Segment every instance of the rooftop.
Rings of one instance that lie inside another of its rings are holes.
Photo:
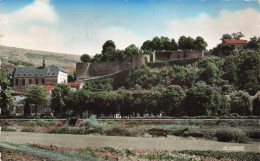
[[[225,39],[224,42],[228,44],[247,44],[247,40],[237,40]]]

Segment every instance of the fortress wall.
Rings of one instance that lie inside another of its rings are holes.
[[[77,81],[81,81],[80,80],[85,78],[88,77],[89,77],[88,72],[90,64],[90,63],[89,63],[80,62],[76,63],[76,75]]]
[[[119,71],[119,64],[114,62],[101,62],[103,63],[91,64],[89,70],[89,74],[90,78],[92,76],[99,76],[111,74],[116,72]]]
[[[185,58],[187,59],[180,59],[170,60],[165,62],[155,63],[148,63],[148,66],[151,68],[157,68],[168,67],[172,67],[174,65],[178,65],[185,66],[190,64],[191,65],[198,61],[201,58],[187,58],[189,59]]]
[[[171,60],[176,59],[193,58],[201,58],[202,56],[202,52],[200,51],[192,51],[187,50],[183,51],[164,51],[156,52],[155,54],[155,58],[159,60]]]

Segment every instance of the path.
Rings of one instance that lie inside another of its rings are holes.
[[[249,144],[227,143],[208,140],[199,139],[191,138],[186,139],[180,137],[170,136],[167,138],[162,137],[158,138],[153,138],[131,137],[109,136],[85,135],[54,134],[38,133],[14,132],[1,132],[0,142],[11,142],[25,144],[29,143],[32,144],[39,144],[52,145],[64,147],[75,148],[84,148],[88,147],[93,148],[98,148],[104,146],[109,146],[121,148],[136,148],[146,150],[151,149],[166,150],[170,151],[189,150],[203,150],[226,151],[231,151],[231,149],[239,150],[249,152],[260,152],[260,142],[256,142]]]

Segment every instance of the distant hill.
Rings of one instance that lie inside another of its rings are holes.
[[[46,65],[50,65],[55,64],[62,67],[69,68],[75,68],[76,66],[76,62],[79,62],[80,60],[80,55],[76,55],[59,53],[43,51],[34,50],[18,48],[14,47],[2,46],[0,46],[0,57],[14,60],[18,60],[34,64],[36,66],[41,66],[43,58],[45,58],[46,62]]]

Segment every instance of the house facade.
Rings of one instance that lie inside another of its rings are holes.
[[[47,66],[45,66],[45,61],[43,61],[43,66],[39,67],[24,67],[16,68],[13,75],[13,86],[14,86],[13,90],[16,91],[21,92],[25,92],[28,86],[32,84],[45,86],[49,86],[61,83],[67,83],[67,71],[64,69],[55,65]]]

